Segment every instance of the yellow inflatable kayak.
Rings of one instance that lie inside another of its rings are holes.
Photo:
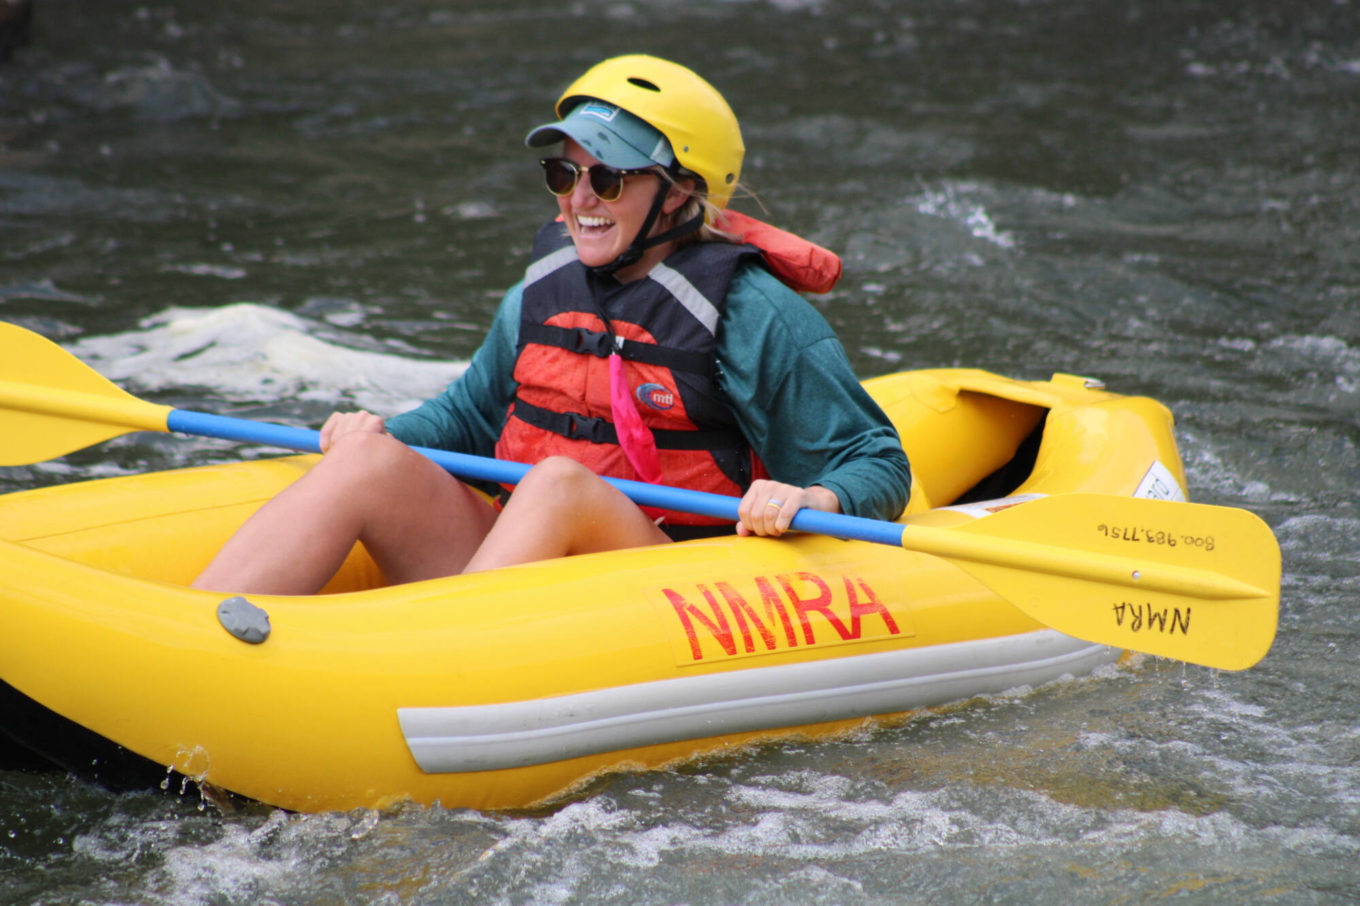
[[[1114,395],[1094,381],[1061,374],[1046,382],[1015,381],[971,369],[896,374],[865,383],[899,428],[914,469],[911,502],[891,544],[805,533],[776,540],[730,536],[539,563],[388,588],[360,546],[320,596],[240,598],[189,590],[185,585],[254,509],[308,469],[314,457],[297,456],[107,479],[11,493],[0,505],[0,741],[113,786],[165,782],[172,773],[279,807],[305,811],[375,807],[403,800],[486,809],[521,807],[560,797],[601,772],[650,768],[767,739],[843,733],[871,720],[1088,671],[1117,659],[1125,646],[1237,668],[1262,657],[1273,636],[1280,566],[1256,554],[1255,525],[1219,522],[1236,510],[1143,500],[1184,501],[1185,479],[1167,409],[1150,399]],[[135,429],[164,429],[164,419],[28,332],[9,327],[6,340],[54,392],[0,371],[0,407],[27,429],[0,443],[1,462],[33,461]],[[1245,556],[1264,563],[1244,583],[1217,573]],[[1219,638],[1248,624],[1260,624],[1250,643]],[[1049,537],[1047,547],[1014,537],[1032,530]]]

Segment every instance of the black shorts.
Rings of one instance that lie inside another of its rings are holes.
[[[674,541],[682,541],[721,536],[735,534],[735,524],[707,525],[672,525],[664,523],[658,527]]]

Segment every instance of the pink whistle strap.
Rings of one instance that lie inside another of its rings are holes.
[[[616,353],[609,356],[611,414],[621,447],[626,457],[641,481],[654,484],[661,484],[661,472],[655,439],[637,411],[625,373],[622,358]]]

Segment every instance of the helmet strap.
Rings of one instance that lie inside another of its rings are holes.
[[[644,242],[643,247],[648,248],[686,236],[698,230],[704,224],[704,213],[701,211],[692,218],[669,230],[649,238]]]
[[[694,232],[703,225],[704,216],[702,211],[694,217],[675,227],[654,236],[647,236],[660,214],[671,185],[668,181],[663,179],[646,217],[636,236],[627,248],[612,261],[606,264],[587,268],[593,273],[599,276],[608,276],[637,262],[646,250],[666,242],[672,241]]]

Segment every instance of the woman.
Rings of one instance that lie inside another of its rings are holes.
[[[440,396],[388,421],[366,412],[332,414],[321,431],[322,459],[306,475],[256,512],[197,579],[195,587],[234,592],[313,594],[334,574],[356,540],[362,541],[391,584],[545,559],[731,532],[733,527],[683,513],[643,511],[599,475],[631,478],[741,496],[737,534],[779,536],[801,508],[894,519],[905,506],[911,476],[893,426],[856,381],[840,344],[824,320],[787,285],[824,291],[840,272],[838,259],[811,244],[723,210],[736,187],[745,150],[736,120],[720,93],[683,66],[652,57],[626,56],[603,61],[577,80],[556,104],[559,120],[530,132],[529,147],[562,146],[559,154],[540,161],[561,217],[539,231],[525,279],[507,292],[486,339],[465,373]],[[500,508],[410,449],[409,443],[535,464]]]

